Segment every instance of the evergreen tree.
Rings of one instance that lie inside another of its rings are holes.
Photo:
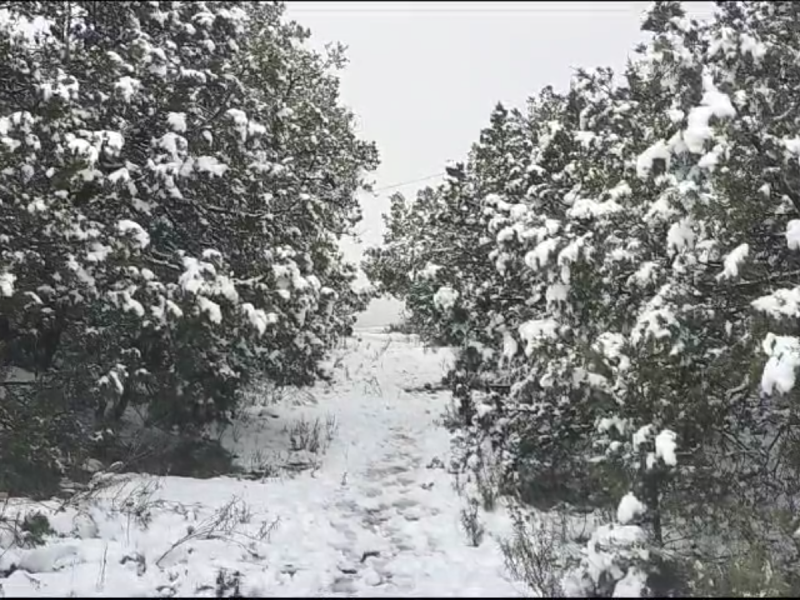
[[[61,389],[70,413],[90,410],[102,422],[117,422],[129,405],[144,404],[153,423],[188,427],[231,416],[239,393],[253,378],[266,377],[279,384],[310,384],[320,372],[319,362],[367,300],[351,290],[356,271],[344,262],[336,244],[360,217],[355,193],[363,184],[363,172],[376,167],[376,149],[354,136],[352,115],[339,104],[336,70],[345,64],[339,47],[322,56],[302,45],[309,32],[282,18],[283,6],[271,3],[175,2],[8,2],[0,35],[0,133],[2,137],[0,187],[0,248],[2,364],[35,369]]]
[[[448,262],[483,266],[484,286],[449,280],[471,324],[459,339],[463,353],[453,375],[472,407],[457,440],[471,455],[485,454],[487,437],[501,471],[501,491],[542,506],[564,501],[615,510],[618,522],[595,532],[577,594],[707,592],[711,577],[729,593],[784,593],[793,585],[796,484],[793,387],[800,346],[796,334],[797,168],[797,70],[796,5],[787,2],[721,3],[716,17],[703,25],[687,18],[678,2],[655,2],[642,22],[651,39],[639,48],[619,84],[607,69],[578,73],[564,97],[547,90],[531,102],[509,146],[503,124],[510,113],[498,108],[467,163],[465,180],[452,188],[474,204],[481,224],[477,230],[429,221],[428,239],[450,240]],[[435,303],[436,286],[418,287],[399,284],[410,307]],[[431,313],[439,328],[453,327],[455,312]],[[719,541],[742,552],[730,559],[719,556]],[[744,555],[750,554],[760,572],[742,574]],[[393,253],[399,256],[408,240],[400,232],[393,241]],[[485,259],[473,262],[475,247],[485,248]],[[601,546],[608,560],[591,560]],[[674,541],[685,534],[693,544]]]

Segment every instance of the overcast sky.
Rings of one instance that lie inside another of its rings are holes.
[[[649,2],[287,2],[288,16],[311,29],[314,46],[337,40],[347,45],[350,63],[342,75],[342,98],[357,115],[361,135],[378,143],[382,163],[374,177],[377,190],[439,174],[448,160],[464,158],[498,100],[510,106],[522,106],[526,98],[548,84],[564,90],[575,67],[608,66],[620,70],[633,47],[644,38],[639,31],[640,16]],[[423,182],[411,183],[363,197],[364,219],[359,228],[364,246],[381,242],[382,214],[388,207],[388,195],[398,190],[411,197],[419,186],[438,182],[436,177]],[[384,325],[398,319],[398,303],[379,301],[361,319],[362,326]],[[684,3],[696,17],[710,13],[710,2]],[[361,250],[357,244],[345,245],[350,259],[359,259]]]

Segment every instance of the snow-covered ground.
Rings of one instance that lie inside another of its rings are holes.
[[[224,433],[224,442],[251,465],[285,465],[277,475],[254,481],[225,477],[203,480],[173,477],[129,476],[84,500],[62,508],[54,502],[35,505],[12,500],[5,509],[6,519],[17,510],[38,510],[47,516],[55,532],[44,545],[31,549],[8,548],[0,559],[0,569],[11,574],[0,582],[6,596],[215,596],[221,589],[247,596],[523,596],[524,585],[508,580],[496,536],[506,534],[508,525],[502,514],[483,515],[488,535],[478,548],[470,545],[461,524],[461,510],[465,503],[453,488],[454,477],[443,466],[449,464],[449,434],[438,423],[448,402],[447,395],[407,389],[438,383],[450,355],[444,351],[427,351],[403,336],[363,331],[340,352],[336,380],[273,405],[268,397],[257,399],[246,421]],[[320,424],[319,444],[326,452],[291,452],[287,445],[293,432],[295,447],[309,444],[303,441],[303,425]]]

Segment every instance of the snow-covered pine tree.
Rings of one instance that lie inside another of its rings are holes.
[[[673,507],[682,521],[704,523],[694,537],[700,540],[713,522],[734,550],[725,571],[714,576],[734,594],[785,593],[792,580],[798,558],[792,512],[797,499],[796,437],[789,432],[795,410],[789,387],[774,384],[771,367],[792,355],[773,343],[797,315],[785,310],[779,287],[791,286],[796,268],[790,233],[798,208],[792,201],[797,166],[790,147],[797,134],[798,106],[791,91],[797,85],[798,69],[793,58],[800,48],[793,30],[798,8],[790,3],[721,3],[716,17],[700,34],[701,44],[694,44],[696,58],[695,84],[679,94],[684,99],[681,144],[670,143],[671,171],[686,193],[669,229],[685,231],[689,242],[670,278],[691,292],[692,300],[678,305],[677,321],[684,332],[681,353],[687,373],[696,373],[693,387],[685,377],[671,377],[676,397],[692,398],[691,403],[672,403],[681,446],[691,461],[692,473],[681,473],[684,489]],[[672,19],[679,26],[672,36],[688,48],[694,43],[682,22]],[[718,560],[719,545],[705,544],[702,549],[705,567]],[[741,580],[741,563],[754,557],[749,580]],[[758,312],[771,318],[764,323]]]
[[[469,422],[474,415],[472,391],[487,392],[487,383],[481,375],[484,362],[492,355],[487,350],[496,336],[497,307],[505,302],[493,282],[498,275],[489,252],[491,238],[486,235],[486,225],[493,212],[482,200],[489,193],[509,188],[519,195],[525,188],[527,154],[522,148],[530,148],[523,115],[498,104],[490,118],[490,123],[473,148],[460,176],[451,178],[442,186],[421,190],[413,203],[407,203],[399,195],[394,197],[382,248],[369,249],[365,270],[382,291],[405,300],[411,326],[428,342],[449,344],[461,348],[455,369],[447,379],[459,401],[462,418]],[[496,178],[510,168],[516,177],[510,184]]]
[[[629,89],[615,90],[609,70],[578,74],[567,97],[546,90],[531,103],[514,147],[503,148],[500,124],[506,115],[496,110],[489,130],[484,132],[468,163],[465,189],[478,190],[484,231],[459,230],[459,244],[451,244],[449,259],[456,263],[471,243],[487,247],[490,268],[481,286],[459,288],[459,298],[464,306],[482,307],[476,300],[483,294],[485,310],[470,313],[471,321],[482,326],[470,328],[454,378],[461,387],[461,405],[468,404],[479,418],[468,426],[462,437],[477,460],[467,459],[474,464],[484,460],[487,435],[499,463],[501,490],[534,504],[551,505],[562,500],[591,505],[616,502],[615,489],[603,489],[605,473],[591,466],[594,424],[614,403],[613,383],[599,367],[601,353],[596,343],[617,341],[612,332],[629,308],[617,273],[636,247],[627,236],[631,230],[648,233],[623,206],[633,193],[626,179],[635,178],[635,166],[627,160],[636,148],[638,114]],[[486,381],[510,387],[508,396],[486,394]],[[469,360],[471,349],[480,348],[478,365]],[[429,296],[419,302],[432,302],[433,288],[416,290]],[[439,229],[429,235],[447,239]]]
[[[478,152],[472,154],[459,190],[480,207],[484,230],[429,228],[429,239],[450,239],[448,261],[465,260],[467,248],[484,247],[493,268],[485,277],[491,294],[462,278],[446,281],[477,325],[464,330],[463,347],[480,347],[479,377],[461,375],[460,382],[478,417],[465,437],[475,453],[488,432],[505,470],[504,487],[530,502],[566,500],[615,510],[619,522],[598,532],[592,548],[604,547],[605,558],[586,563],[586,594],[613,594],[618,583],[628,592],[708,591],[709,579],[729,593],[775,593],[787,591],[798,555],[794,544],[796,484],[793,388],[798,360],[796,283],[798,150],[798,109],[792,93],[798,82],[795,3],[721,3],[717,16],[705,25],[690,21],[678,2],[656,2],[644,17],[643,28],[651,35],[617,84],[608,72],[579,73],[566,97],[545,91],[525,119],[523,141],[507,153],[480,149],[494,168],[479,167]],[[404,292],[418,307],[433,304],[437,286],[408,286]],[[486,380],[508,384],[511,393],[490,403],[483,400]],[[430,312],[447,327],[452,314]],[[679,566],[680,576],[667,576],[668,562]],[[702,576],[695,571],[695,557],[705,570]],[[525,165],[521,196],[519,165]],[[734,558],[717,555],[723,546]],[[503,119],[495,110],[493,127]]]
[[[794,130],[785,120],[797,110],[772,76],[797,51],[786,43],[793,7],[726,4],[707,28],[688,21],[676,2],[661,2],[648,14],[644,26],[655,34],[627,75],[633,90],[656,89],[640,118],[651,144],[636,160],[642,183],[634,193],[646,210],[639,215],[652,229],[650,249],[636,257],[638,268],[626,287],[646,292],[630,312],[637,315],[617,349],[615,388],[618,406],[600,423],[602,431],[623,434],[607,446],[629,476],[649,536],[650,562],[679,564],[684,581],[661,574],[647,581],[656,593],[675,591],[709,593],[709,586],[729,594],[778,594],[788,592],[797,558],[793,522],[784,516],[797,499],[795,471],[791,459],[797,444],[785,431],[792,412],[768,370],[759,378],[759,326],[749,305],[779,313],[783,304],[757,298],[764,286],[791,279],[792,259],[785,243],[792,211],[790,194],[771,195],[777,183],[784,191],[792,168],[787,146]],[[765,350],[773,365],[782,360],[773,357],[775,336],[768,336]],[[772,47],[762,40],[783,40]],[[675,440],[682,452],[676,461]]]
[[[435,237],[442,230],[436,215],[442,210],[442,188],[426,187],[418,192],[415,199],[409,201],[400,192],[390,196],[390,213],[383,216],[386,227],[381,247],[371,247],[366,250],[363,268],[367,276],[375,285],[377,293],[390,295],[407,302],[407,327],[420,334],[427,343],[451,343],[446,334],[437,327],[438,313],[433,301],[434,290],[431,280],[436,271],[443,267],[434,260],[448,247]]]
[[[0,304],[3,363],[42,372],[42,380],[59,382],[67,412],[89,409],[104,421],[120,417],[130,403],[146,404],[154,423],[188,426],[228,416],[243,385],[262,375],[280,384],[308,383],[319,373],[318,360],[352,322],[353,313],[365,301],[350,289],[356,271],[344,263],[336,242],[360,216],[355,193],[378,158],[373,146],[355,138],[351,114],[339,105],[335,69],[344,63],[339,48],[322,57],[302,44],[309,33],[282,18],[282,5],[244,2],[67,2],[11,2],[4,4],[0,29],[0,134],[2,138],[0,186]]]

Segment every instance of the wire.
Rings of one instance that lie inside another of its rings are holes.
[[[376,194],[376,193],[387,190],[405,186],[426,181],[436,178],[445,176],[445,173],[437,173],[421,178],[398,183],[385,186],[372,190],[372,193]]]
[[[297,15],[335,16],[339,15],[388,16],[457,16],[461,15],[468,16],[478,15],[487,16],[513,16],[517,15],[536,16],[550,15],[555,16],[569,15],[598,16],[628,15],[632,12],[623,8],[615,9],[590,9],[574,7],[570,8],[542,8],[538,9],[526,8],[465,8],[456,10],[448,8],[429,8],[425,9],[398,7],[388,7],[380,9],[368,8],[332,8],[321,8],[293,9],[289,15]]]
[[[405,5],[393,5],[386,3],[379,7],[353,6],[318,6],[302,6],[292,3],[290,13],[295,14],[332,13],[352,14],[356,13],[371,14],[391,14],[395,13],[428,14],[442,13],[455,14],[468,14],[472,13],[487,14],[558,14],[569,13],[584,14],[588,12],[592,14],[630,14],[631,10],[627,3],[616,2],[621,6],[606,6],[601,9],[597,7],[587,10],[586,2],[577,2],[573,4],[561,3],[557,6],[541,6],[538,2],[530,3],[525,7],[516,2],[512,5],[500,6],[494,5],[490,6],[470,5],[455,7],[449,3],[444,6],[420,6],[420,2],[412,6]]]

